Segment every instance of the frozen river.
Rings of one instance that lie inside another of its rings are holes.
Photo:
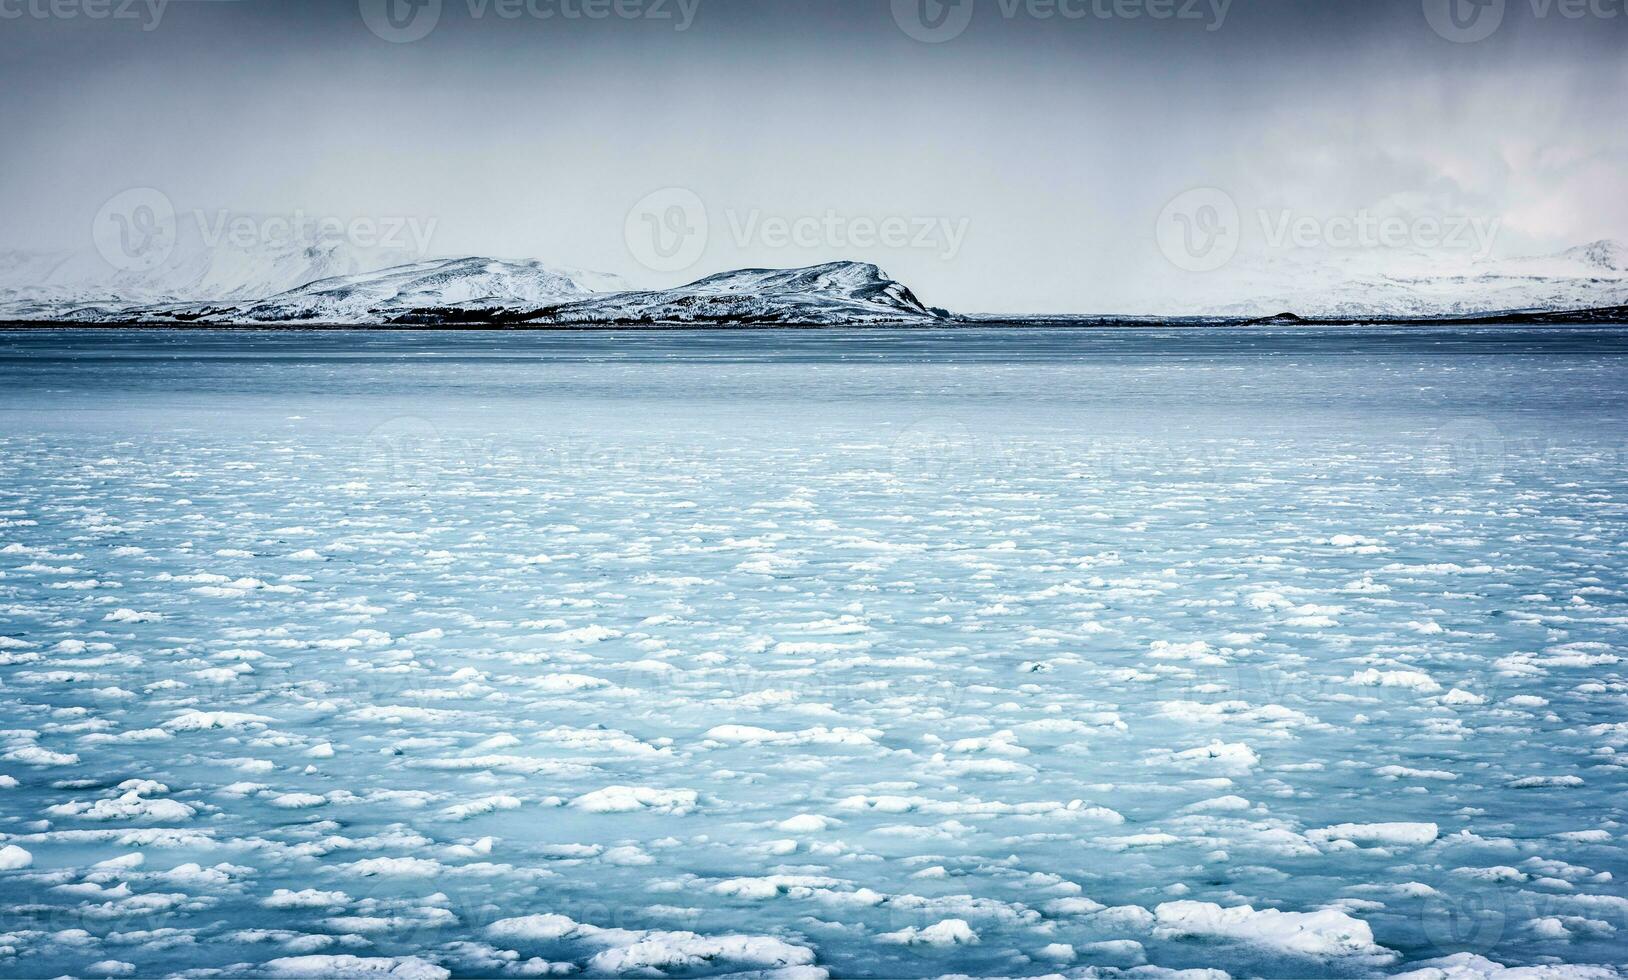
[[[1394,975],[1455,954],[1460,967],[1627,962],[1628,675],[1628,328],[1417,330],[1156,329],[517,334],[0,332],[0,976],[125,975],[708,976],[781,968],[806,976],[1068,975],[1155,977],[1180,968],[1277,977]]]

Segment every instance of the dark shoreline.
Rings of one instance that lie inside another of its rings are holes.
[[[1604,308],[1553,312],[1510,312],[1461,317],[1337,318],[1304,318],[1288,314],[1262,318],[1174,316],[962,316],[915,322],[885,321],[857,321],[849,323],[724,321],[693,322],[627,322],[559,323],[492,320],[405,323],[233,322],[199,320],[183,322],[170,320],[152,321],[0,320],[0,330],[180,330],[311,332],[367,331],[372,332],[451,331],[464,332],[713,331],[859,329],[924,331],[965,329],[1081,328],[1416,327],[1525,326],[1628,326],[1628,305]]]

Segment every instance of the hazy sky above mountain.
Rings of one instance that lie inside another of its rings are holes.
[[[103,203],[133,186],[160,189],[180,213],[287,214],[432,222],[431,253],[529,257],[618,273],[639,284],[668,285],[731,267],[801,265],[845,257],[876,262],[935,304],[968,311],[1093,311],[1136,308],[1203,280],[1161,251],[1158,227],[1168,202],[1192,188],[1220,188],[1238,206],[1246,255],[1285,249],[1273,235],[1309,218],[1313,249],[1343,248],[1338,219],[1389,215],[1409,222],[1403,251],[1444,249],[1419,221],[1482,221],[1491,255],[1518,255],[1628,234],[1628,0],[1506,0],[1496,31],[1476,42],[1448,19],[1445,38],[1422,9],[1437,0],[1007,0],[820,2],[765,0],[442,0],[440,11],[401,5],[394,23],[435,27],[419,40],[393,44],[380,1],[172,0],[154,27],[149,0],[105,20],[88,15],[128,0],[55,0],[76,17],[52,15],[51,0],[0,0],[0,247],[86,248]],[[630,208],[663,188],[686,188],[703,207],[709,232],[694,256],[651,255],[629,238],[675,230],[694,217],[661,196],[653,226]],[[964,32],[934,44],[914,37],[951,32],[970,9]]]

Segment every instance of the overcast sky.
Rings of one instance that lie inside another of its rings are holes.
[[[945,8],[933,0],[533,0],[501,17],[502,0],[418,0],[384,11],[384,0],[172,0],[155,24],[150,0],[53,0],[76,18],[52,15],[51,0],[0,0],[0,246],[86,248],[99,207],[128,187],[159,188],[182,211],[434,219],[433,253],[534,257],[663,286],[732,267],[801,265],[845,257],[874,261],[935,304],[965,311],[1095,311],[1142,306],[1178,273],[1161,253],[1156,226],[1168,201],[1192,187],[1222,188],[1252,223],[1259,212],[1328,218],[1362,213],[1496,218],[1498,255],[1543,251],[1628,233],[1628,0],[1508,0],[1505,7],[1426,13],[1433,0],[969,0]],[[685,188],[705,210],[709,231],[697,255],[651,255],[629,242],[630,208],[663,188]],[[91,19],[107,3],[128,16]]]

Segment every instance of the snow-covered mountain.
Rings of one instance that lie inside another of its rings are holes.
[[[868,263],[834,262],[812,267],[784,270],[751,269],[720,273],[674,289],[624,292],[566,304],[538,312],[529,322],[559,324],[671,324],[704,323],[771,324],[915,323],[934,320],[943,314],[926,308],[908,288],[886,276],[877,266]]]
[[[602,287],[622,285],[611,277],[557,271],[535,261],[511,261],[472,257],[423,261],[366,274],[325,278],[261,299],[235,304],[185,304],[142,311],[150,318],[273,323],[295,321],[322,323],[363,323],[390,320],[421,310],[436,310],[439,317],[446,320],[491,311],[520,311],[586,299],[596,293],[587,283]]]
[[[239,303],[275,295],[319,280],[370,273],[421,258],[412,248],[384,246],[360,247],[342,238],[325,237],[313,231],[301,237],[290,233],[244,243],[223,235],[210,235],[193,221],[178,223],[175,245],[163,262],[148,270],[116,269],[95,252],[0,252],[0,317],[15,319],[69,319],[117,316],[121,310],[166,304]],[[88,310],[82,318],[74,313],[80,309]]]
[[[246,246],[181,244],[167,262],[149,271],[115,271],[95,255],[0,252],[0,321],[232,323],[303,323],[316,325],[495,324],[532,325],[807,325],[932,323],[951,315],[923,304],[910,290],[870,263],[840,262],[788,270],[750,269],[724,272],[670,289],[637,290],[613,276],[518,260],[475,257],[400,260],[403,249],[358,249],[336,240]],[[1296,251],[1235,265],[1225,281],[1207,280],[1219,291],[1163,312],[1250,319],[1290,312],[1307,319],[1405,319],[1595,309],[1628,305],[1628,246],[1605,240],[1534,258],[1476,260],[1458,255],[1394,250]]]
[[[173,273],[162,282],[130,287],[124,299],[104,285],[36,287],[30,295],[0,295],[0,319],[123,322],[374,324],[494,323],[548,325],[609,324],[807,324],[931,322],[944,314],[925,307],[908,288],[888,277],[874,265],[844,261],[791,270],[744,270],[722,273],[673,289],[639,291],[611,275],[553,268],[538,262],[469,257],[420,261],[371,271],[329,276],[252,296],[257,290],[283,284],[261,273],[252,283],[227,289],[213,283],[190,299],[175,288]],[[46,282],[52,266],[48,259],[16,257],[11,278]]]
[[[1318,253],[1286,256],[1254,266],[1242,272],[1237,290],[1249,299],[1206,304],[1199,312],[1227,316],[1265,316],[1287,311],[1306,318],[1352,319],[1454,317],[1514,312],[1578,310],[1628,305],[1628,248],[1616,241],[1603,240],[1547,255],[1509,259],[1474,259],[1387,250],[1362,251],[1334,256]]]

